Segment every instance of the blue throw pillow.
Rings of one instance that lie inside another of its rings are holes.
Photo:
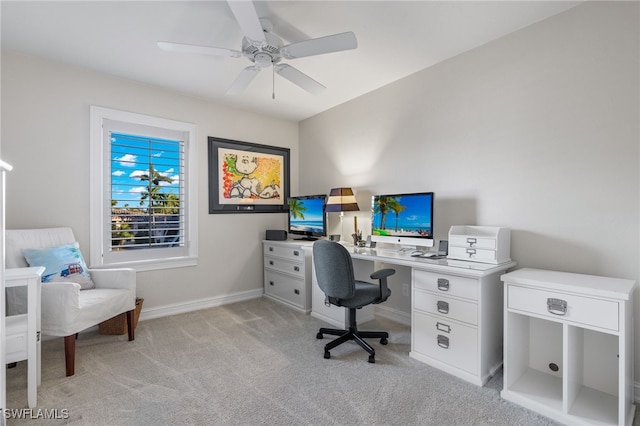
[[[45,271],[42,277],[42,283],[53,282],[74,282],[80,284],[82,290],[95,288],[95,286],[91,278],[84,260],[79,248],[79,243],[75,243],[56,247],[39,249],[23,249],[22,252],[27,262],[31,266],[41,266],[45,267]]]

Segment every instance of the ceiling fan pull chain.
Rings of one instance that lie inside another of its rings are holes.
[[[275,100],[275,66],[272,66],[272,99]]]

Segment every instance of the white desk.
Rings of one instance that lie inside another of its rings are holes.
[[[433,260],[426,258],[411,257],[410,252],[401,253],[396,250],[347,247],[354,261],[354,271],[356,279],[371,281],[369,275],[375,268],[375,262],[410,268],[411,278],[411,357],[475,384],[482,386],[502,366],[503,308],[503,290],[499,275],[516,264],[512,261],[496,265],[448,259]],[[324,305],[324,295],[318,287],[314,272],[313,279],[311,315],[340,327],[345,326],[346,316],[344,308]],[[373,305],[358,310],[358,322],[362,323],[373,318]],[[312,250],[310,245],[305,250]]]

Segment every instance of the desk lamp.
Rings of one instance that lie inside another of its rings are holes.
[[[326,212],[340,212],[341,230],[341,241],[344,241],[343,234],[343,219],[345,211],[360,211],[352,189],[347,187],[342,188],[332,188],[326,205]]]

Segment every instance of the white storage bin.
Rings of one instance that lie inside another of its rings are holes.
[[[449,251],[448,258],[494,264],[500,264],[510,261],[510,229],[501,227],[458,225],[450,227],[449,236]]]

